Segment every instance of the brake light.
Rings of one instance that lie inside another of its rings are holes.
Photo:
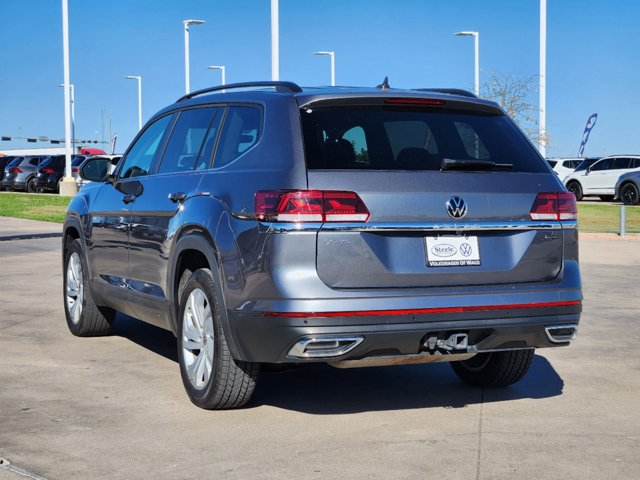
[[[446,103],[442,100],[433,99],[417,98],[386,98],[385,101],[386,104],[400,104],[419,105],[443,106]]]
[[[72,173],[79,173],[79,168],[77,167],[73,167],[72,169]]]
[[[12,167],[9,171],[9,173],[14,174],[22,173],[22,170],[20,168],[16,167]]]
[[[531,208],[530,215],[532,220],[577,220],[577,208],[575,196],[571,193],[567,192],[559,193],[539,193],[536,198]]]
[[[356,192],[339,191],[298,190],[300,191],[258,191],[255,195],[255,211],[257,219],[261,220],[283,222],[366,222],[370,215],[368,210]]]
[[[55,173],[54,169],[49,167],[47,167],[43,169],[43,173],[50,174]]]

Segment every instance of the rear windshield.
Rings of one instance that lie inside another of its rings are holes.
[[[497,170],[513,172],[548,172],[544,162],[506,116],[475,113],[389,107],[322,107],[317,109],[309,108],[301,110],[301,116],[308,169],[410,170],[441,170],[442,159],[452,159],[462,162],[491,162],[510,167]]]

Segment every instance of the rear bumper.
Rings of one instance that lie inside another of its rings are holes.
[[[230,327],[239,359],[247,361],[276,363],[285,362],[333,361],[354,360],[421,354],[425,353],[425,340],[430,337],[445,338],[453,334],[467,334],[469,347],[463,352],[459,351],[454,353],[479,353],[488,351],[565,346],[569,341],[554,341],[547,332],[548,327],[563,325],[578,325],[580,320],[581,304],[571,306],[512,310],[424,314],[296,318],[254,314],[229,313]],[[309,338],[339,338],[362,338],[355,347],[340,356],[303,358],[292,356],[291,351],[297,343]]]
[[[58,186],[58,182],[60,178],[59,176],[52,174],[48,174],[45,176],[37,177],[36,182],[36,187],[39,188],[49,190],[57,190]]]

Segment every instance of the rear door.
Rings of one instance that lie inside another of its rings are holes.
[[[318,234],[317,251],[317,271],[322,280],[332,288],[400,288],[506,284],[547,281],[556,277],[562,266],[562,229],[559,222],[532,222],[530,212],[538,193],[561,191],[560,183],[541,158],[508,119],[500,113],[474,112],[472,108],[439,108],[396,105],[392,107],[308,107],[301,112],[307,158],[309,189],[356,191],[370,211],[369,221],[361,224],[324,224]]]
[[[184,207],[196,193],[203,171],[210,166],[223,109],[214,107],[204,107],[184,110],[180,112],[162,154],[153,165],[150,174],[137,177],[141,186],[139,195],[131,202],[130,215],[129,261],[130,265],[129,282],[135,309],[139,312],[139,316],[148,320],[157,314],[156,310],[167,298],[168,258],[176,231],[182,224],[182,214]]]

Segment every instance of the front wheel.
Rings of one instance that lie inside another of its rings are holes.
[[[638,188],[635,184],[631,183],[626,183],[628,184],[623,185],[620,191],[620,195],[621,199],[625,205],[634,205],[638,204],[640,200],[640,196]]]
[[[480,387],[501,387],[513,384],[521,379],[528,372],[534,356],[534,349],[528,349],[526,350],[517,350],[501,352],[480,353],[467,360],[455,362],[451,362],[451,366],[460,379],[469,384]]]
[[[37,193],[36,180],[35,178],[32,178],[28,180],[26,187],[26,191],[29,193]]]
[[[69,243],[64,257],[63,284],[64,302],[65,312],[68,328],[74,335],[83,337],[94,336],[101,336],[110,334],[115,316],[114,310],[96,305],[91,291],[81,243],[78,238]]]
[[[579,182],[575,181],[571,181],[567,186],[567,188],[569,192],[573,193],[576,198],[576,201],[581,201],[583,197],[583,191],[581,186]]]
[[[180,302],[178,329],[178,356],[183,383],[189,397],[194,404],[205,409],[220,409],[240,407],[249,401],[254,389],[259,370],[259,364],[239,361],[232,358],[226,339],[222,324],[221,313],[222,299],[217,295],[213,277],[209,269],[198,269],[190,275],[184,284]]]

